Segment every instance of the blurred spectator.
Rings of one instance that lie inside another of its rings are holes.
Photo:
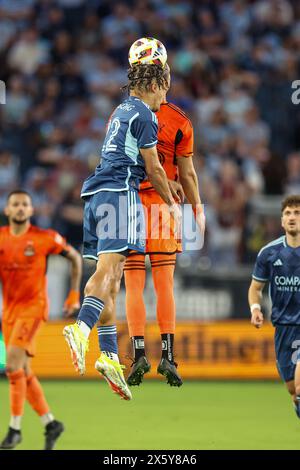
[[[268,145],[270,138],[270,129],[268,125],[264,122],[259,119],[259,115],[257,107],[254,106],[248,110],[247,110],[244,116],[244,123],[242,120],[236,124],[235,128],[237,132],[238,137],[247,145],[251,146],[256,145]]]
[[[286,169],[285,162],[277,153],[272,153],[268,161],[266,161],[263,167],[263,172],[265,183],[265,193],[268,195],[278,195],[283,194],[284,187],[284,183],[286,176]]]
[[[214,188],[210,188],[210,203],[214,211],[214,216],[211,222],[209,242],[210,254],[214,262],[218,261],[218,265],[236,263],[238,259],[237,247],[239,243],[244,222],[247,197],[247,188],[241,177],[238,167],[233,161],[225,160],[221,166],[217,183]]]
[[[71,245],[80,250],[82,245],[83,235],[82,225],[83,211],[83,202],[80,197],[81,185],[82,184],[78,184],[68,192],[63,200],[57,209],[55,217],[55,228],[62,234],[63,234]]]
[[[8,150],[4,148],[0,149],[0,207],[2,212],[4,208],[6,203],[7,194],[11,191],[18,186],[19,178],[19,172],[18,174],[19,166],[19,162],[17,158]]]
[[[102,33],[105,38],[109,43],[111,48],[119,48],[125,44],[126,40],[126,34],[129,32],[134,32],[138,38],[141,33],[141,28],[140,24],[136,21],[131,12],[127,4],[123,2],[117,2],[113,7],[111,15],[107,16],[102,23]]]
[[[25,81],[22,75],[13,75],[10,79],[8,83],[7,91],[6,96],[6,103],[2,110],[2,114],[3,120],[6,125],[14,124],[19,125],[24,125],[26,115],[30,107],[31,103],[31,98],[26,92]]]
[[[34,216],[34,222],[40,226],[46,228],[50,226],[54,210],[54,206],[47,192],[47,171],[39,167],[35,167],[30,170],[27,174],[25,181],[25,188],[30,194],[32,198],[34,209],[35,207]]]
[[[26,30],[22,33],[20,38],[13,46],[9,53],[8,58],[8,62],[11,68],[21,72],[27,75],[33,74],[41,63],[47,60],[48,56],[48,49],[45,43],[39,38],[37,29],[31,28]]]
[[[1,0],[0,7],[0,17],[2,16],[17,23],[22,23],[28,20],[32,13],[35,0]]]
[[[294,152],[289,154],[287,158],[287,172],[285,184],[284,189],[285,194],[300,194],[300,152]]]
[[[266,216],[262,216],[252,215],[249,219],[244,231],[242,240],[241,261],[253,264],[256,259],[258,251],[264,246],[271,240],[278,238],[281,234],[281,228],[277,215],[276,217],[268,215]]]
[[[85,81],[79,71],[78,66],[74,57],[69,57],[65,62],[62,67],[62,71],[60,75],[61,95],[62,99],[66,101],[70,99],[83,98],[87,95],[87,91]]]
[[[0,145],[7,150],[5,155],[0,153],[0,198],[15,185],[22,184],[33,193],[36,210],[36,220],[43,226],[50,226],[57,218],[67,232],[74,232],[74,243],[79,244],[81,205],[79,190],[81,182],[99,161],[107,120],[115,106],[126,96],[120,91],[126,80],[128,50],[132,42],[141,36],[157,36],[167,47],[172,79],[168,100],[183,108],[193,121],[195,140],[195,164],[199,179],[202,198],[207,207],[208,231],[206,253],[214,264],[248,262],[252,255],[250,245],[255,247],[273,237],[278,227],[266,219],[267,229],[263,229],[263,220],[252,220],[254,198],[300,191],[300,110],[291,101],[291,82],[299,77],[300,31],[300,5],[294,0],[221,0],[217,2],[190,0],[123,0],[112,2],[108,0],[0,0],[0,47],[2,79],[8,84],[6,105],[0,107]]]

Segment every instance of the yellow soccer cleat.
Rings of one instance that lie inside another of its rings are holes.
[[[72,360],[76,370],[82,375],[85,373],[85,355],[88,350],[89,345],[89,341],[82,332],[77,323],[64,327],[63,334],[70,348]]]
[[[114,393],[116,393],[120,395],[122,399],[127,400],[132,400],[132,395],[128,387],[123,374],[123,369],[125,369],[125,366],[121,365],[116,361],[109,358],[106,354],[102,353],[98,360],[96,361],[95,366],[96,370],[101,373]]]

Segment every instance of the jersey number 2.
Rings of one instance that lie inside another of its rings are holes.
[[[120,126],[120,119],[116,118],[111,122],[110,123],[107,132],[107,136],[108,138],[106,142],[103,147],[103,151],[107,152],[111,152],[116,151],[117,147],[117,145],[112,143],[113,140],[116,136],[119,130]]]

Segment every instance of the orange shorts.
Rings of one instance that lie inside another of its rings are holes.
[[[6,347],[11,346],[17,346],[21,348],[26,350],[27,354],[32,357],[35,355],[35,342],[37,334],[44,320],[33,318],[19,318],[14,323],[10,323],[3,321],[2,324],[2,328],[3,336]]]
[[[163,253],[170,254],[180,252],[182,251],[182,247],[181,240],[176,238],[174,231],[174,221],[170,216],[168,207],[155,190],[150,189],[138,192],[145,209],[146,225],[146,253]]]

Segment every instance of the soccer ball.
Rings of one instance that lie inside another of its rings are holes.
[[[155,64],[164,67],[167,61],[167,52],[165,46],[158,40],[154,38],[150,37],[146,37],[136,40],[131,46],[129,52],[128,58],[130,66],[136,65],[147,64]]]

